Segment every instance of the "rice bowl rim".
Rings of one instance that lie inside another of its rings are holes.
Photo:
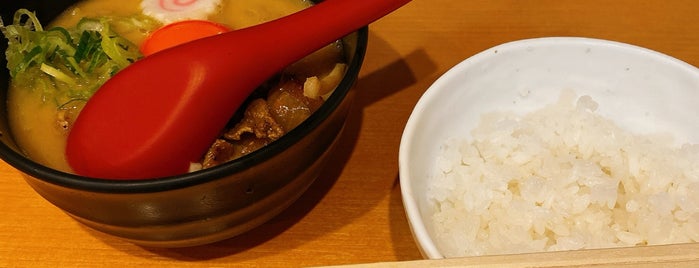
[[[410,156],[412,155],[414,137],[420,130],[420,123],[426,119],[425,111],[442,97],[441,92],[450,90],[449,83],[456,79],[475,64],[485,62],[497,54],[497,51],[524,50],[541,47],[553,47],[561,45],[589,45],[593,47],[604,47],[624,50],[635,53],[637,56],[654,60],[654,62],[666,64],[699,78],[699,69],[683,61],[665,54],[639,46],[608,40],[584,37],[543,37],[518,40],[497,45],[480,52],[460,62],[448,70],[429,87],[418,100],[408,119],[401,137],[399,148],[399,180],[401,187],[402,200],[410,228],[413,236],[423,257],[430,259],[442,259],[446,257],[439,251],[427,228],[421,214],[413,182],[413,178],[417,176],[411,172]]]

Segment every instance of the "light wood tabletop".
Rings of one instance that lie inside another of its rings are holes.
[[[331,162],[317,180],[297,202],[272,220],[258,228],[232,239],[201,247],[172,249],[143,248],[89,229],[80,224],[43,199],[28,186],[18,172],[4,162],[0,163],[0,267],[26,267],[35,266],[58,267],[236,267],[240,266],[285,267],[318,266],[418,260],[422,258],[412,238],[401,201],[398,167],[398,149],[403,128],[414,106],[423,92],[442,74],[457,63],[479,52],[499,44],[520,39],[553,36],[581,36],[619,41],[653,49],[699,66],[699,0],[624,0],[612,1],[590,0],[415,0],[402,8],[370,26],[370,39],[365,62],[356,86],[356,98],[338,149],[333,153]]]

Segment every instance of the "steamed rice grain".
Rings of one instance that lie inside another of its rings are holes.
[[[694,242],[699,241],[699,145],[687,144],[677,147],[669,135],[635,135],[622,129],[596,113],[598,104],[588,96],[577,98],[573,93],[563,94],[558,102],[522,116],[506,112],[495,112],[483,116],[479,125],[473,130],[471,139],[451,138],[442,147],[442,153],[437,162],[438,172],[431,179],[428,195],[435,208],[433,219],[436,242],[442,253],[450,257],[584,249]]]

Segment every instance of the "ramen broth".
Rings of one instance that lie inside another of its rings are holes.
[[[72,172],[65,158],[65,147],[69,129],[64,122],[76,118],[83,103],[64,100],[47,99],[41,91],[30,88],[19,88],[11,83],[8,93],[8,115],[11,128],[18,145],[29,158],[55,169]],[[293,0],[240,0],[236,1],[223,1],[217,13],[210,15],[208,19],[225,25],[233,29],[240,29],[296,12],[311,5],[309,1]],[[129,16],[141,13],[140,0],[90,0],[79,3],[67,10],[53,22],[49,26],[74,27],[82,17],[119,16]],[[329,45],[310,56],[288,67],[286,71],[302,76],[319,76],[329,73],[337,63],[342,61],[342,48],[336,45]],[[140,45],[150,32],[146,31],[136,31],[115,26],[113,30],[135,44]]]

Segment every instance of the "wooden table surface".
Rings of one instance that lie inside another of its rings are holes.
[[[401,201],[398,167],[398,149],[403,128],[415,104],[421,95],[438,77],[455,64],[483,50],[508,41],[547,36],[579,36],[607,39],[634,44],[663,52],[699,67],[699,0],[624,0],[610,1],[588,0],[414,0],[413,2],[371,25],[369,46],[365,63],[356,86],[357,96],[338,150],[334,153],[332,162],[302,198],[277,217],[260,227],[238,237],[202,247],[175,249],[143,248],[86,228],[37,195],[23,180],[19,173],[3,162],[0,166],[0,267],[46,266],[51,267],[166,267],[189,266],[220,267],[227,266],[293,267],[418,260],[421,256],[411,236]]]

